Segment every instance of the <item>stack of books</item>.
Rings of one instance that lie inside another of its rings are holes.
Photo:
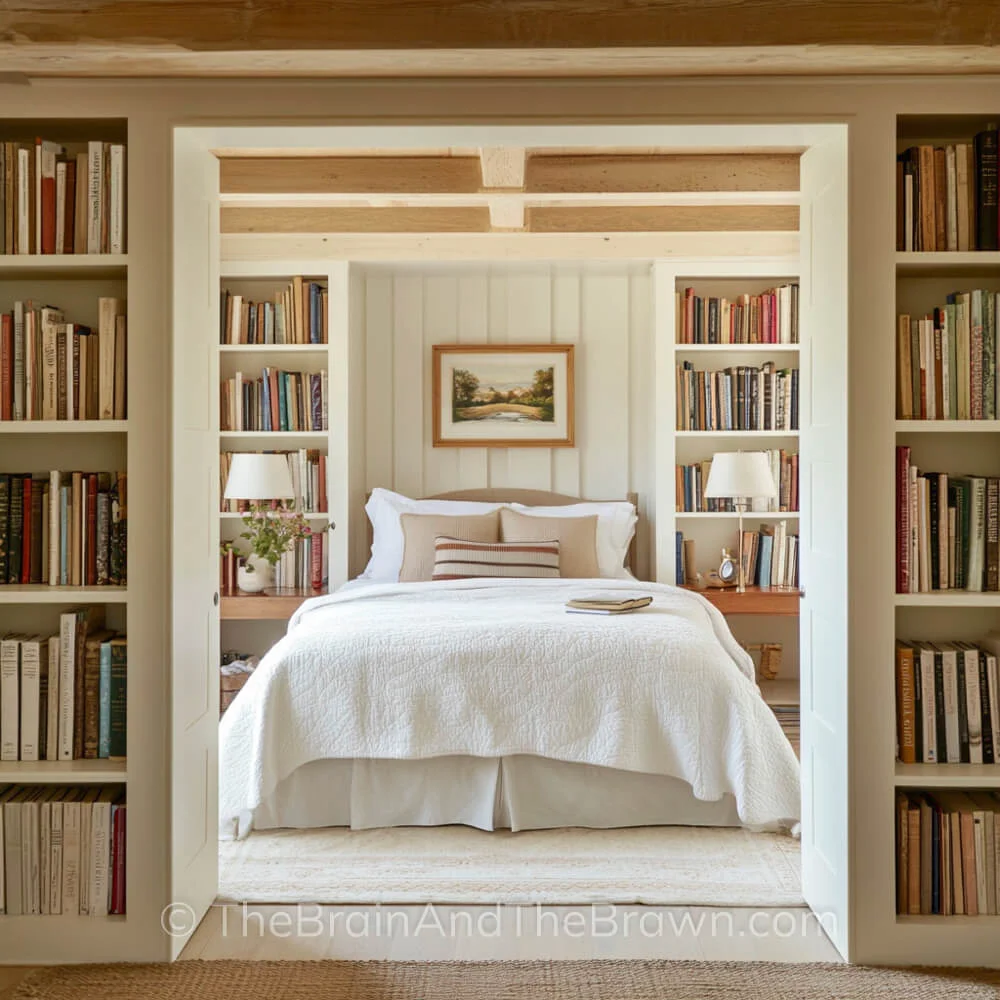
[[[896,243],[898,251],[955,251],[998,250],[998,132],[994,124],[967,142],[936,147],[928,144],[911,147],[898,155],[896,173],[897,225]]]
[[[922,318],[899,315],[897,330],[897,415],[899,419],[962,420],[996,420],[999,413],[997,367],[1000,357],[998,338],[998,294],[992,291],[976,289],[947,295],[945,303]]]
[[[104,628],[102,608],[84,608],[60,614],[58,635],[7,635],[0,639],[0,761],[44,761],[86,759],[124,759],[126,755],[127,711],[127,638]]]
[[[743,537],[743,555],[746,586],[796,588],[799,584],[798,570],[799,536],[788,532],[788,523],[783,520],[775,523],[761,524],[758,531],[745,531]],[[697,568],[694,539],[685,539],[681,531],[677,531],[675,537],[675,585],[680,586],[693,583],[697,580]],[[738,546],[734,545],[732,552],[735,560],[738,553]]]
[[[799,369],[776,369],[774,363],[768,362],[758,368],[750,366],[728,367],[722,370],[695,370],[692,362],[686,361],[677,368],[677,430],[798,430]]]
[[[896,798],[897,882],[897,913],[909,915],[996,915],[1000,910],[1000,794],[982,791],[916,791],[898,792]]]
[[[902,763],[977,764],[1000,764],[1000,678],[998,674],[998,654],[1000,650],[1000,633],[992,633],[980,642],[922,642],[896,641],[896,668],[897,756]]]
[[[736,512],[736,502],[729,498],[706,498],[704,492],[711,466],[711,459],[690,465],[676,465],[675,498],[676,510],[682,512]],[[750,512],[798,512],[798,455],[789,453],[782,449],[769,449],[767,453],[773,478],[779,486],[779,496],[775,498],[753,498]]]
[[[743,294],[734,300],[712,297],[704,298],[697,296],[693,288],[685,288],[683,295],[676,293],[678,313],[678,344],[794,344],[799,342],[799,284],[791,283],[768,290],[758,295]]]
[[[326,592],[328,585],[328,532],[322,531],[296,541],[291,549],[280,558],[275,568],[275,586],[279,589],[291,589],[301,591]]]
[[[290,285],[275,295],[275,302],[254,302],[239,294],[226,292],[222,302],[220,343],[229,345],[294,344],[328,344],[328,290],[317,283],[307,281],[301,277],[294,277]]]
[[[800,707],[796,705],[770,705],[772,710],[776,717],[785,735],[798,757],[800,753]]]
[[[0,315],[0,421],[125,419],[126,413],[126,320],[123,300],[101,297],[98,301],[98,329],[66,322],[63,310],[18,301],[11,312]]]
[[[0,254],[64,254],[105,253],[120,254],[125,252],[125,206],[126,148],[124,144],[95,141],[86,143],[85,151],[70,153],[62,144],[37,138],[34,143],[3,142],[0,158]]]
[[[292,481],[294,494],[291,504],[295,511],[306,513],[324,513],[328,510],[327,499],[327,455],[317,450],[298,449],[294,451],[276,452],[286,456]],[[220,484],[221,512],[247,512],[250,508],[250,501],[233,499],[227,500],[224,495],[234,452],[221,452],[220,457]],[[279,506],[275,500],[274,507]]]
[[[224,431],[322,431],[328,429],[328,381],[326,372],[316,373],[288,372],[265,368],[258,378],[247,378],[240,372],[222,383],[220,395],[220,428]]]
[[[54,586],[88,586],[121,585],[126,584],[127,534],[126,473],[53,472],[43,479],[24,474],[0,473],[0,585],[47,584]]]
[[[896,446],[896,590],[900,594],[950,590],[1000,592],[1000,478],[985,476],[958,476],[935,472],[922,472],[911,462],[911,449],[907,446]]]
[[[11,916],[56,915],[102,917],[126,913],[126,802],[124,786],[13,786],[0,786],[0,913]]]

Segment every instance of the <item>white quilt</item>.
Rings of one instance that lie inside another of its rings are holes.
[[[743,824],[754,827],[789,826],[800,818],[799,769],[795,755],[756,687],[751,659],[734,640],[721,614],[699,595],[667,585],[609,580],[468,580],[449,582],[370,585],[307,601],[290,622],[288,633],[267,655],[221,722],[220,821],[228,832],[301,765],[324,758],[424,758],[446,755],[502,756],[525,754],[682,778],[702,801],[733,794]],[[599,591],[654,595],[651,607],[620,617],[566,613],[565,601]]]

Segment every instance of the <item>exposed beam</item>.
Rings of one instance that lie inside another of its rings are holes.
[[[525,187],[530,192],[554,192],[577,191],[610,192],[759,191],[786,191],[799,189],[799,156],[795,154],[720,153],[712,154],[627,155],[615,154],[583,155],[535,155],[529,159]]]
[[[798,206],[727,206],[629,207],[615,206],[583,209],[574,207],[532,208],[527,209],[527,228],[534,233],[624,232],[759,231],[797,231],[799,224]]]
[[[523,230],[525,223],[525,204],[523,199],[514,195],[509,196],[493,196],[489,202],[489,213],[491,226],[495,230]]]
[[[326,0],[322,3],[290,3],[286,0],[53,0],[13,0],[0,8],[0,38],[29,43],[74,45],[84,38],[92,44],[168,44],[195,52],[375,49],[390,50],[662,47],[853,45],[996,45],[1000,38],[995,0],[661,0]]]
[[[246,234],[261,233],[474,233],[488,232],[490,228],[489,211],[486,207],[426,208],[314,208],[300,209],[250,208],[223,206],[221,210],[221,232]]]
[[[448,156],[375,156],[300,157],[224,157],[220,159],[220,190],[224,193],[256,193],[301,194],[346,192],[355,193],[429,193],[474,192],[480,188],[480,172],[477,158]]]
[[[498,147],[480,149],[480,160],[482,187],[488,189],[523,189],[525,181],[525,170],[526,152],[525,148],[509,147]]]

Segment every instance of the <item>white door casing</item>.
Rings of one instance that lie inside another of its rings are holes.
[[[808,149],[801,158],[801,325],[803,330],[800,377],[800,578],[805,592],[800,607],[801,728],[803,801],[802,850],[803,895],[840,952],[849,956],[849,850],[848,767],[849,763],[847,566],[848,554],[847,238],[847,146],[845,126],[840,135]]]
[[[173,656],[171,694],[171,844],[170,903],[161,923],[171,939],[171,955],[175,958],[217,894],[218,879],[218,798],[219,638],[216,606],[218,581],[218,518],[210,516],[217,504],[218,459],[213,379],[218,378],[214,346],[219,296],[218,159],[184,141],[183,133],[174,132],[174,178],[183,178],[187,196],[175,198],[173,233],[173,361],[172,548]]]

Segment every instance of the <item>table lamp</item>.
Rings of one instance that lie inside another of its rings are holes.
[[[739,553],[738,592],[744,592],[746,584],[743,545],[743,517],[747,501],[753,498],[776,498],[777,492],[767,453],[763,452],[730,452],[714,454],[704,494],[706,498],[722,498],[733,499],[739,515]]]

